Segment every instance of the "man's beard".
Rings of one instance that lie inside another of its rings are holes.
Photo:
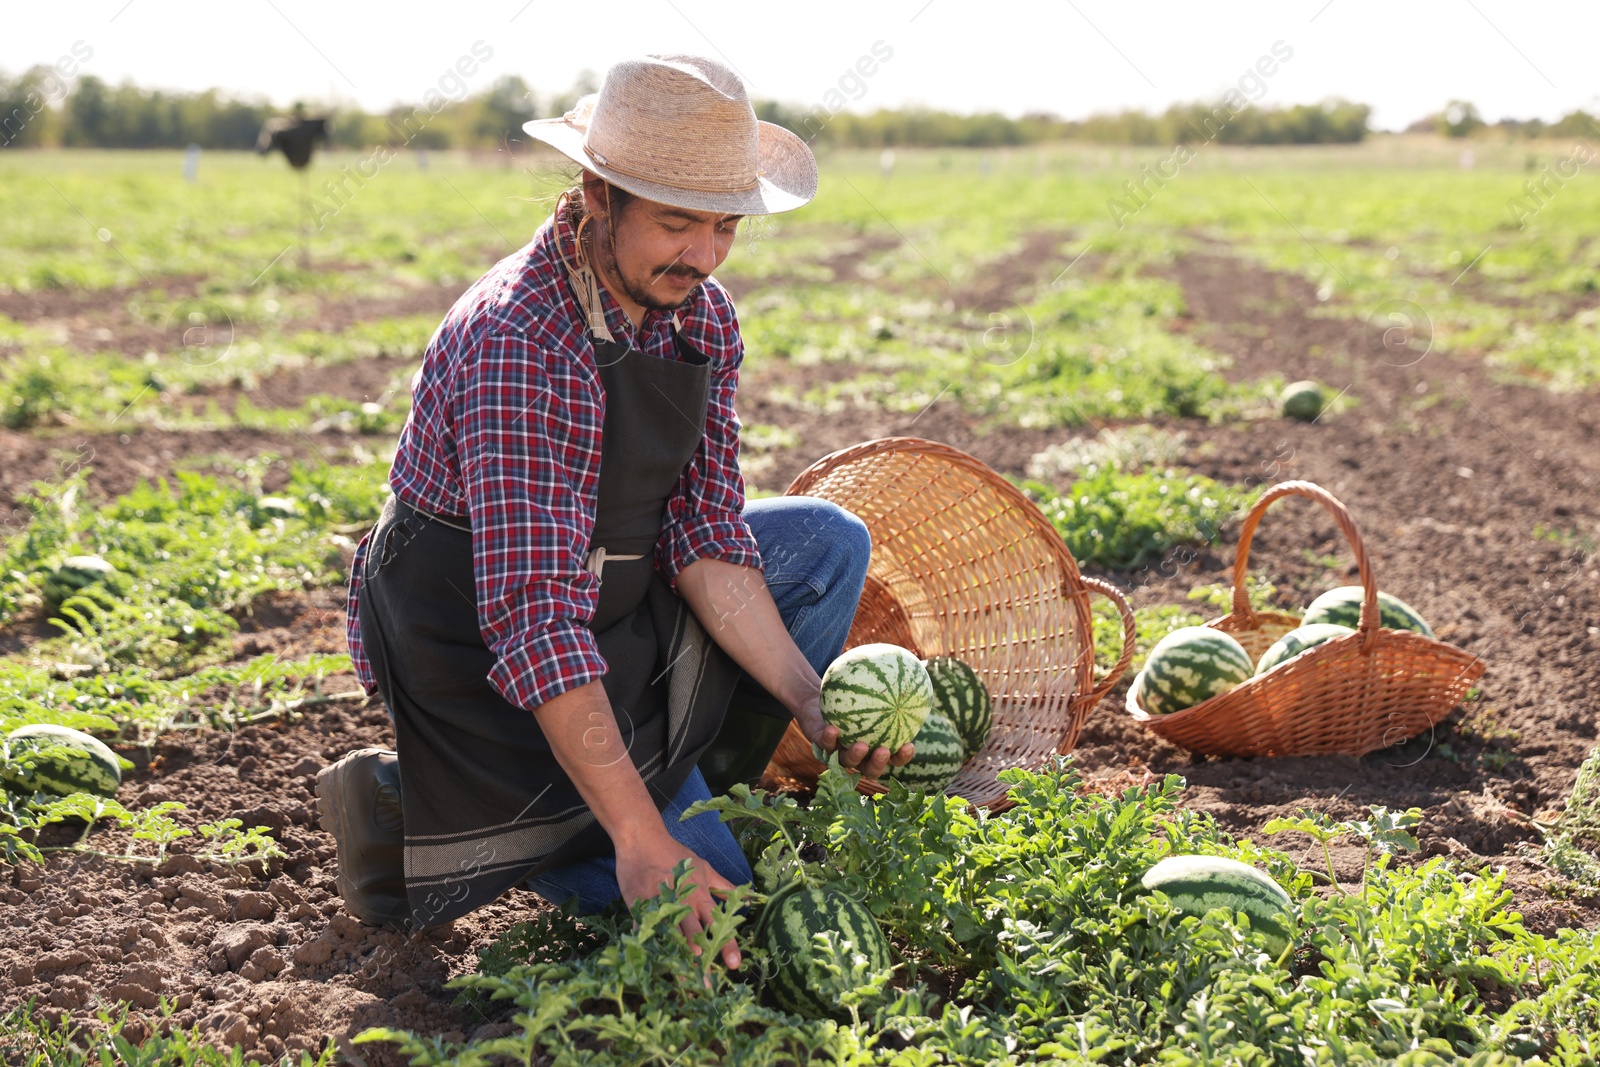
[[[651,270],[643,283],[637,283],[623,274],[612,249],[610,240],[598,242],[600,263],[604,273],[616,280],[628,297],[643,308],[654,310],[670,310],[679,307],[685,298],[673,298],[663,293],[656,283],[663,279],[692,286],[704,281],[708,276],[678,263],[669,264]]]

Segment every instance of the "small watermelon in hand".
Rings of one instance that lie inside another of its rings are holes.
[[[1358,628],[1364,592],[1360,585],[1338,587],[1319,595],[1308,608],[1302,621],[1303,625],[1326,623]],[[1436,636],[1431,625],[1417,612],[1402,600],[1380,590],[1377,595],[1381,627],[1414,631],[1430,638]]]
[[[120,785],[123,761],[103,742],[84,732],[53,724],[34,724],[17,728],[7,736],[0,760],[0,783],[7,792],[28,796],[38,792],[63,797],[81,791],[111,798]]]
[[[815,935],[836,932],[847,958],[834,961],[847,968],[858,963],[872,973],[892,967],[889,944],[871,913],[863,905],[835,889],[809,887],[801,883],[793,883],[773,895],[764,907],[753,934],[753,942],[768,953],[772,967],[766,988],[783,1009],[814,1019],[844,1016],[838,1001],[842,989],[831,988],[838,981],[818,962]]]
[[[839,728],[839,747],[843,749],[861,740],[871,747],[884,746],[892,753],[914,738],[930,712],[934,698],[933,683],[918,657],[908,650],[892,644],[874,643],[849,648],[830,664],[821,680],[820,709],[824,721]]]
[[[1168,856],[1143,875],[1142,883],[1146,891],[1162,891],[1184,915],[1202,916],[1214,908],[1225,907],[1248,916],[1252,933],[1261,937],[1269,954],[1275,957],[1281,956],[1293,935],[1292,901],[1287,892],[1271,878],[1254,867],[1226,857],[1194,855]]]
[[[1262,674],[1287,662],[1302,653],[1327,641],[1355,633],[1354,629],[1336,624],[1312,623],[1293,630],[1281,637],[1268,648],[1257,665],[1256,674]]]
[[[961,738],[965,755],[970,758],[982,749],[992,728],[992,700],[976,671],[966,663],[952,656],[934,656],[924,662],[934,688],[934,710],[943,714],[953,723]]]
[[[68,557],[44,579],[42,590],[46,601],[53,607],[59,607],[62,602],[96,582],[105,582],[118,573],[115,567],[98,555],[79,555]]]
[[[914,754],[910,762],[901,766],[889,766],[883,778],[898,781],[909,790],[930,793],[942,791],[958,774],[967,757],[958,729],[946,716],[936,710],[931,712],[912,741]]]
[[[1171,714],[1201,703],[1230,690],[1253,676],[1255,665],[1248,653],[1230,634],[1211,627],[1192,626],[1177,629],[1163,637],[1152,649],[1134,683],[1135,701],[1146,713],[1154,715]]]

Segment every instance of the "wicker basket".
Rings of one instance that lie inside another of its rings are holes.
[[[1053,754],[1071,751],[1087,714],[1124,674],[1133,652],[1133,616],[1116,587],[1081,575],[1059,534],[1021,492],[978,460],[949,446],[914,438],[889,438],[856,446],[822,458],[795,479],[787,493],[828,499],[861,517],[871,532],[873,547],[866,583],[845,648],[871,642],[897,643],[921,656],[956,655],[975,669],[993,698],[994,727],[984,748],[969,760],[945,792],[994,810],[1006,805],[1006,786],[996,781],[997,772],[1014,767],[1038,768]],[[1120,661],[1096,685],[1089,600],[1091,592],[1108,597],[1121,613],[1124,635]],[[822,770],[809,743],[792,722],[767,771],[768,786],[812,785]],[[882,792],[875,783],[861,782],[862,792]]]
[[[1217,697],[1170,715],[1149,715],[1137,706],[1131,688],[1126,706],[1135,719],[1170,742],[1197,753],[1234,756],[1361,755],[1405,741],[1438,723],[1456,706],[1485,670],[1485,662],[1463,649],[1417,633],[1380,627],[1376,580],[1364,544],[1347,508],[1330,493],[1309,481],[1280,482],[1263,495],[1244,521],[1234,567],[1232,612],[1205,624],[1233,635],[1256,661],[1276,639],[1301,624],[1292,614],[1252,611],[1246,592],[1246,574],[1253,535],[1270,503],[1290,495],[1311,498],[1330,510],[1353,549],[1365,595],[1357,632],[1319,645]]]

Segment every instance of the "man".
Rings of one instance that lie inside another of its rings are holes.
[[[655,55],[613,67],[600,91],[560,119],[530,122],[525,129],[584,167],[581,189],[569,190],[529,245],[494,267],[459,299],[426,351],[389,479],[394,494],[352,565],[348,636],[359,677],[385,700],[396,727],[396,753],[363,749],[318,774],[321,821],[339,840],[339,886],[350,914],[374,923],[423,927],[456,918],[518,884],[589,909],[656,894],[679,862],[690,861],[687,934],[708,922],[713,897],[751,874],[729,831],[711,813],[680,823],[683,809],[717,789],[758,776],[791,717],[812,741],[833,750],[839,733],[820,719],[818,674],[840,652],[862,589],[870,546],[863,523],[832,504],[798,497],[744,503],[733,402],[743,347],[729,297],[710,276],[729,252],[741,217],[795,209],[816,193],[816,162],[797,136],[756,119],[740,78],[715,60]],[[892,753],[856,744],[840,759],[871,778],[884,772]],[[727,945],[722,958],[738,967],[738,947]]]

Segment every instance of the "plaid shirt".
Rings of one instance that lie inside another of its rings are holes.
[[[399,500],[432,514],[470,516],[479,630],[497,659],[488,680],[512,704],[529,709],[605,674],[607,666],[587,625],[598,604],[599,581],[584,568],[597,508],[604,402],[591,339],[556,246],[558,236],[571,253],[570,225],[551,219],[542,226],[528,246],[497,264],[460,297],[427,347],[388,481]],[[672,584],[689,564],[708,557],[757,568],[761,562],[755,539],[743,518],[744,486],[737,462],[739,424],[733,408],[743,347],[730,297],[710,278],[679,307],[685,339],[711,359],[712,376],[705,434],[670,498],[654,557],[656,567]],[[651,356],[677,359],[670,311],[647,310],[637,331],[610,294],[601,290],[608,325],[616,340]],[[358,547],[351,573],[347,615],[348,642],[357,675],[370,693],[377,684],[362,645],[357,613],[359,582],[370,534]]]

